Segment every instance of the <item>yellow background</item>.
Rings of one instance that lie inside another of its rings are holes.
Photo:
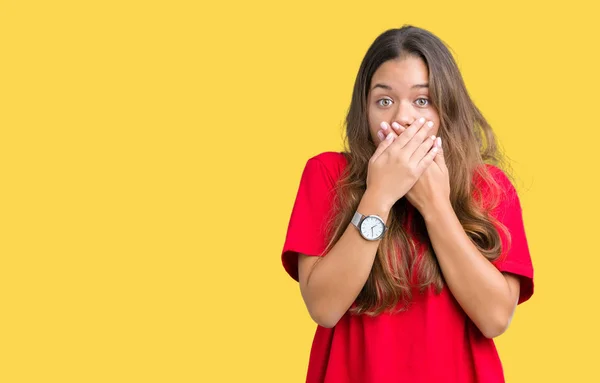
[[[509,331],[497,339],[508,382],[600,382],[598,359],[598,214],[598,76],[597,37],[600,33],[596,10],[582,1],[563,2],[560,6],[518,1],[485,5],[481,2],[417,1],[374,2],[318,1],[302,2],[64,1],[0,1],[0,382],[303,382],[314,329],[295,283],[284,273],[279,257],[301,172],[307,159],[320,152],[341,149],[341,128],[360,61],[374,38],[386,29],[408,23],[431,30],[452,47],[472,97],[494,127],[516,173],[536,275],[536,295],[519,308]]]

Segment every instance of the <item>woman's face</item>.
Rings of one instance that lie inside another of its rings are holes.
[[[368,106],[368,116],[370,133],[374,143],[378,145],[381,141],[377,134],[381,129],[380,124],[384,121],[391,125],[394,121],[406,128],[419,118],[424,117],[428,121],[433,121],[434,125],[431,131],[431,135],[437,135],[439,127],[439,117],[437,112],[430,103],[428,83],[428,69],[422,59],[410,56],[400,60],[396,59],[386,61],[376,70],[369,85]]]

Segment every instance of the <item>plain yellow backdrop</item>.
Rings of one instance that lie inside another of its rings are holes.
[[[536,275],[536,294],[518,309],[510,330],[496,340],[509,382],[599,382],[597,286],[598,248],[598,99],[597,14],[592,2],[570,1],[551,6],[546,2],[383,2],[311,1],[307,2],[61,1],[0,1],[0,382],[303,382],[314,329],[294,281],[285,274],[279,257],[301,172],[307,159],[320,152],[341,149],[342,126],[359,63],[374,38],[386,29],[411,24],[431,30],[451,46],[472,97],[494,127],[515,171]]]

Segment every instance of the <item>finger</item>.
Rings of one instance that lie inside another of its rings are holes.
[[[425,118],[421,118],[416,120],[400,135],[398,140],[395,141],[395,147],[399,148],[403,148],[424,125],[425,121]]]
[[[435,146],[434,145],[418,164],[417,167],[418,172],[424,172],[434,161],[439,152],[439,147]]]
[[[438,149],[438,152],[435,158],[435,162],[442,168],[446,168],[444,153],[442,145],[442,142],[440,137],[439,136],[436,140],[435,145]]]
[[[431,121],[429,121],[421,127],[421,128],[405,146],[404,149],[411,157],[413,154],[421,144],[429,138],[430,132],[433,128],[434,123]]]
[[[387,136],[390,132],[393,133],[394,136],[397,137],[397,135],[396,133],[386,121],[382,121],[380,125],[381,131],[384,137],[388,137]]]
[[[410,161],[415,164],[418,164],[427,154],[430,150],[436,143],[437,142],[436,137],[432,135],[423,142],[415,151],[410,158]]]
[[[370,162],[372,162],[376,161],[379,156],[392,144],[396,136],[393,132],[390,132],[385,139],[380,142],[376,149],[374,153],[371,157]]]
[[[395,132],[399,135],[407,129],[398,123],[397,122],[393,122],[391,125]]]

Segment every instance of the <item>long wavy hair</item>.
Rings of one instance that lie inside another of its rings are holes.
[[[475,176],[487,183],[494,190],[500,190],[485,164],[500,166],[503,162],[491,127],[470,98],[457,65],[445,43],[431,33],[421,28],[406,25],[401,28],[388,30],[378,36],[366,53],[357,75],[346,120],[345,155],[348,163],[336,186],[334,209],[327,231],[328,241],[326,252],[337,242],[350,222],[366,189],[368,162],[377,147],[370,135],[368,120],[368,91],[373,74],[381,64],[389,60],[410,56],[422,59],[429,71],[429,86],[432,105],[439,113],[440,123],[438,134],[445,144],[444,153],[449,172],[451,191],[451,204],[467,235],[486,258],[493,261],[501,254],[502,246],[498,229],[503,230],[509,240],[509,232],[488,213],[502,198],[497,193],[495,198],[485,197],[489,204],[484,205],[481,190],[474,182]],[[438,294],[442,291],[445,282],[429,239],[423,218],[404,196],[395,203],[390,213],[388,231],[379,246],[373,266],[367,281],[350,310],[354,314],[376,315],[384,311],[405,310],[412,299],[415,287],[422,291],[433,286]]]

